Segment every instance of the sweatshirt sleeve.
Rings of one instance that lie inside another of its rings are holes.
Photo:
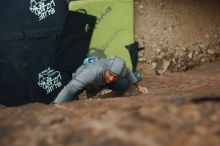
[[[63,88],[54,101],[54,103],[60,103],[65,102],[76,99],[81,92],[82,92],[84,88],[95,80],[95,76],[94,73],[89,70],[85,69],[82,72],[74,78]]]
[[[128,75],[127,73],[127,78],[132,84],[133,82],[133,84],[138,82],[138,81],[135,76],[133,72],[129,69],[127,67]]]

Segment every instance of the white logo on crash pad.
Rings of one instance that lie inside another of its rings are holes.
[[[30,0],[30,11],[39,17],[39,21],[40,21],[54,14],[55,14],[55,10],[54,7],[56,6],[54,0]]]
[[[47,94],[53,91],[57,88],[61,87],[62,85],[61,81],[62,79],[62,78],[59,71],[56,71],[52,69],[50,69],[50,67],[40,73],[38,75],[38,86],[39,86],[47,91]]]

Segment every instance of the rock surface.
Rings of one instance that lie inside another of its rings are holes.
[[[0,106],[0,146],[111,146],[220,146],[220,62],[219,58],[220,50],[220,44],[219,40],[220,32],[220,3],[216,0],[211,1],[201,0],[157,0],[153,1],[149,0],[135,0],[135,37],[146,49],[140,52],[138,71],[142,73],[143,77],[142,83],[148,87],[149,92],[146,94],[140,94],[135,87],[131,86],[124,94],[118,94],[107,91],[102,92],[99,96],[93,99],[86,99],[82,98],[78,101],[57,105],[47,105],[38,103],[34,103],[17,107],[10,107]]]
[[[0,145],[4,146],[8,145],[13,146],[22,146],[26,145],[31,146],[61,146],[104,146],[148,146],[203,146],[219,146],[220,142],[220,64],[220,60],[214,63],[205,65],[199,68],[196,68],[191,71],[179,73],[168,73],[158,76],[145,70],[144,64],[139,68],[145,75],[142,82],[148,87],[149,91],[147,94],[139,94],[134,87],[130,87],[123,95],[118,95],[111,92],[93,99],[85,99],[78,101],[65,104],[55,105],[47,105],[36,103],[26,105],[18,107],[0,107]]]

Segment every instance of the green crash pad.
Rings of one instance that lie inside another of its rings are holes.
[[[131,61],[128,50],[124,47],[134,42],[134,26],[133,19],[134,15],[133,0],[80,0],[78,1],[74,1],[70,2],[69,6],[69,10],[73,11],[83,9],[87,11],[87,13],[96,16],[97,20],[90,45],[89,52],[88,56],[95,56],[99,58],[99,59],[104,58],[110,57],[114,55],[117,55],[125,59],[128,67],[131,68],[132,66]]]

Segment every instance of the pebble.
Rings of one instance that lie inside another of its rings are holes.
[[[139,60],[137,61],[141,62],[145,62],[146,61],[146,57],[141,57],[137,59]]]
[[[155,69],[157,67],[158,63],[156,62],[152,62],[152,69]]]
[[[193,57],[193,52],[190,52],[188,55],[189,59],[192,59]]]
[[[170,65],[171,61],[171,60],[167,58],[163,58],[165,59],[162,59],[159,63],[156,68],[156,73],[162,75],[160,74],[164,74],[167,70]]]
[[[208,40],[210,36],[207,32],[205,35],[206,40],[207,38]]]
[[[199,47],[201,48],[205,48],[205,45],[204,44],[200,44]]]
[[[172,31],[172,26],[169,26],[168,29],[170,31]]]
[[[202,56],[199,58],[200,65],[202,65],[208,62],[210,62],[210,58],[207,56],[200,55]]]
[[[214,55],[215,53],[215,51],[211,49],[209,49],[207,50],[208,54]]]
[[[139,5],[139,8],[143,9],[145,7],[143,5]]]

